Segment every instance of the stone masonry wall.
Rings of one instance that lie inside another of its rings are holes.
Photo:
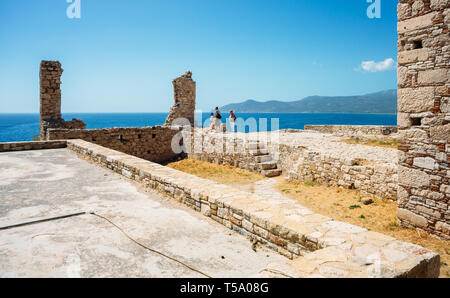
[[[183,118],[189,120],[191,126],[194,126],[194,122],[196,94],[196,82],[192,80],[192,73],[189,71],[180,77],[173,80],[174,94],[174,99],[175,101],[165,122],[164,126],[171,126],[176,119]],[[175,125],[186,125],[189,123],[175,123]]]
[[[352,158],[348,156],[339,157],[319,152],[300,146],[287,145],[281,144],[279,147],[279,166],[288,179],[306,182],[311,181],[324,185],[334,187],[341,187],[349,189],[354,189],[366,193],[391,200],[397,200],[397,187],[398,183],[397,166],[395,163],[390,163],[370,161]]]
[[[262,135],[258,142],[253,135],[245,134],[228,134],[218,133],[205,129],[196,128],[190,145],[192,149],[187,156],[191,158],[223,165],[229,165],[259,173],[268,177],[279,176],[282,172],[288,179],[306,182],[313,181],[327,186],[353,189],[390,200],[397,200],[398,174],[398,167],[396,161],[388,162],[380,160],[368,160],[347,155],[343,156],[334,152],[322,152],[309,147],[298,145],[283,144],[268,135]],[[183,139],[189,139],[188,135]]]
[[[445,239],[450,239],[450,211],[449,207],[450,189],[450,144],[450,80],[449,76],[450,60],[450,40],[449,36],[450,18],[450,0],[400,0],[398,7],[398,105],[399,147],[401,151],[399,155],[399,163],[398,214],[401,224],[405,226],[412,225]]]
[[[259,173],[264,176],[269,177],[279,176],[282,172],[278,168],[277,161],[273,160],[269,152],[264,143],[260,142],[250,141],[238,137],[234,134],[220,133],[207,129],[195,128],[190,135],[184,135],[184,140],[192,139],[190,143],[185,143],[185,146],[189,147],[188,157],[191,158],[221,165],[229,165],[250,171]]]
[[[374,136],[388,136],[397,133],[397,127],[393,126],[376,126],[366,125],[368,126],[360,125],[305,125],[303,130],[310,130],[328,134],[341,134],[345,136],[355,137]]]
[[[76,119],[68,122],[62,119],[61,110],[61,92],[60,87],[61,81],[60,79],[63,72],[60,62],[56,61],[42,61],[40,67],[40,139],[45,140],[47,129],[52,128],[83,129],[87,126],[80,120]]]
[[[440,256],[420,246],[399,241],[393,238],[314,213],[290,200],[281,202],[274,209],[274,198],[267,198],[242,191],[166,167],[146,161],[80,140],[67,141],[69,149],[75,151],[79,156],[137,182],[148,188],[154,189],[198,211],[230,229],[264,245],[291,259],[297,259],[291,265],[290,274],[295,277],[390,277],[412,278],[423,277],[438,277],[440,266]]]
[[[47,140],[54,140],[81,139],[90,142],[115,150],[154,162],[163,163],[174,160],[181,155],[173,152],[171,144],[174,137],[179,131],[159,126],[155,127],[133,128],[112,128],[104,129],[82,130],[54,129],[49,129],[47,133]]]
[[[67,146],[67,142],[65,141],[38,141],[34,142],[16,142],[0,143],[0,152],[22,151],[33,150],[56,149],[62,148],[66,148]]]

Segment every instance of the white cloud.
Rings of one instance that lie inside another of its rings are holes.
[[[389,58],[385,60],[380,62],[370,61],[363,61],[361,64],[360,68],[365,71],[370,72],[380,72],[392,69],[393,69],[397,66],[394,60],[395,59]]]

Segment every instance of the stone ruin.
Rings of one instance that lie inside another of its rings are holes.
[[[46,140],[47,130],[51,128],[74,129],[83,129],[87,126],[82,120],[74,119],[71,121],[66,121],[62,118],[61,111],[61,92],[60,88],[61,82],[60,78],[63,72],[60,62],[56,61],[42,61],[40,67],[40,132],[39,136],[40,140]]]
[[[166,126],[144,127],[92,129],[86,130],[86,125],[82,120],[74,119],[69,122],[61,118],[61,100],[60,79],[63,72],[59,61],[42,61],[40,68],[40,140],[57,140],[80,139],[147,160],[160,163],[165,163],[180,158],[180,154],[172,151],[172,141],[175,135],[179,133],[181,128],[172,128],[170,124],[176,118],[187,118],[192,125],[194,121],[195,101],[195,83],[192,79],[192,73],[188,72],[173,81],[175,94],[175,104],[166,122]]]
[[[450,239],[450,211],[449,207],[450,191],[450,141],[450,80],[449,76],[450,58],[449,28],[450,24],[450,0],[400,0],[398,7],[398,123],[400,138],[398,204],[398,216],[403,226],[414,226],[445,239]]]
[[[194,120],[196,100],[196,82],[192,80],[192,72],[188,71],[180,77],[173,80],[174,94],[174,99],[175,101],[165,122],[164,126],[171,126],[175,120],[180,118],[189,120],[191,126],[194,126]],[[178,123],[174,123],[176,125],[183,125],[187,124]]]
[[[450,82],[449,78],[450,60],[449,28],[450,24],[450,2],[446,0],[400,0],[398,7],[398,117],[399,143],[398,182],[398,216],[403,227],[412,225],[444,239],[450,239],[450,211],[449,207],[450,189],[450,144]],[[80,139],[152,161],[163,162],[180,156],[173,153],[170,144],[172,137],[180,131],[171,129],[171,125],[187,125],[173,122],[179,118],[187,119],[190,125],[194,127],[194,121],[196,94],[196,82],[192,80],[192,73],[188,71],[180,77],[173,80],[175,102],[163,127],[151,128],[131,128],[92,130],[85,130],[85,124],[80,120],[64,121],[61,116],[61,103],[60,78],[62,73],[61,64],[56,61],[42,61],[40,75],[41,82],[40,135],[41,140]],[[201,156],[205,160],[214,160],[219,159],[211,156]]]

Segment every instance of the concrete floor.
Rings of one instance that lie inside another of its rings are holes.
[[[80,212],[94,211],[111,219],[133,237],[146,245],[168,254],[213,277],[247,277],[256,276],[266,268],[282,268],[286,262],[285,258],[262,247],[255,253],[252,249],[249,240],[194,211],[153,191],[145,192],[135,184],[110,171],[98,167],[78,158],[66,149],[0,153],[0,227],[40,219]],[[0,231],[0,277],[204,277],[181,265],[138,246],[110,224],[92,215],[82,216]]]

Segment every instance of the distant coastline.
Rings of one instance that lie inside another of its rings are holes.
[[[300,100],[287,102],[274,100],[262,102],[250,99],[244,102],[228,104],[221,108],[226,111],[231,110],[237,113],[318,113],[322,113],[359,114],[395,114],[397,111],[397,90],[393,89],[363,95],[353,96],[311,96]]]

